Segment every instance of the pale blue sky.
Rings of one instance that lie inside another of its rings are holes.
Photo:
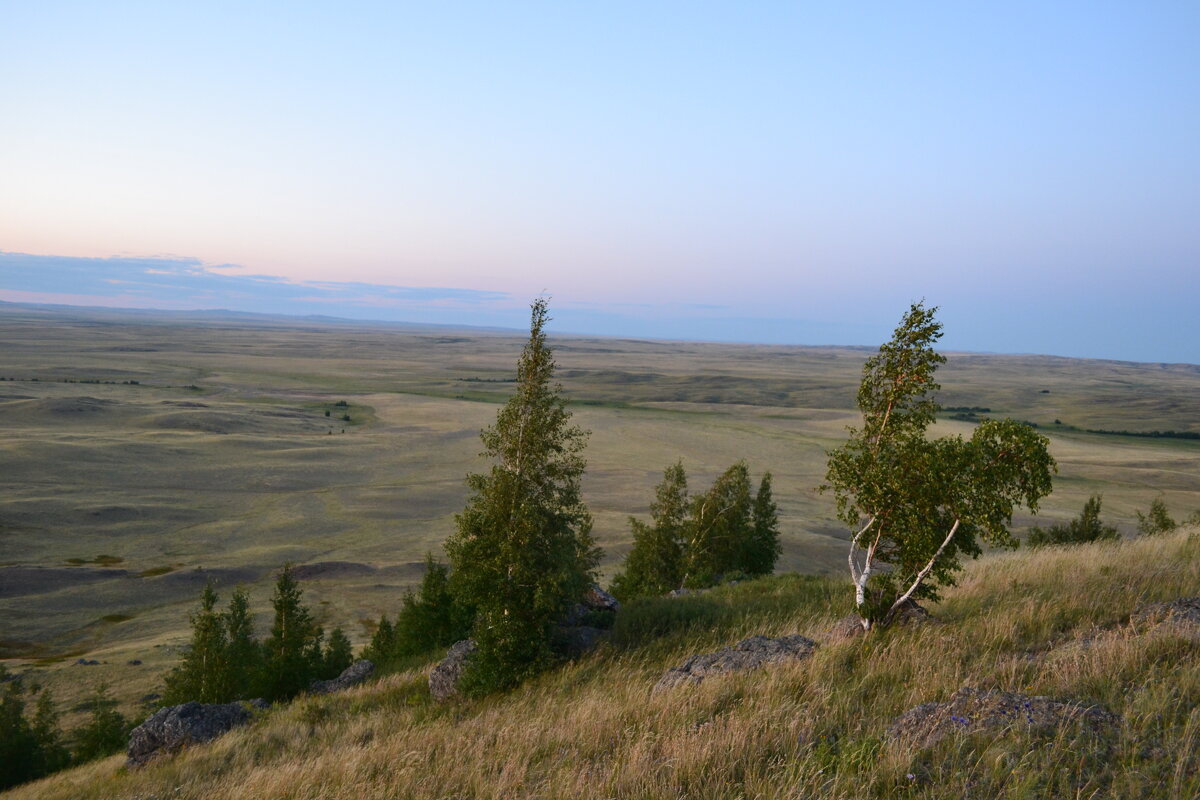
[[[941,305],[948,347],[1200,363],[1200,4],[1194,2],[1088,3],[421,3],[32,3],[0,2],[0,299],[255,310],[521,326],[531,296],[553,294],[559,329],[612,334],[811,343],[876,344],[915,298]],[[129,269],[148,269],[146,257],[186,272],[190,280],[129,291]]]

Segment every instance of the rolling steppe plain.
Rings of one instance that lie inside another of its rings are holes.
[[[326,629],[342,625],[357,644],[366,640],[370,622],[397,607],[404,590],[418,581],[425,552],[438,552],[466,498],[465,475],[486,469],[478,437],[510,390],[522,333],[247,316],[38,308],[0,304],[0,657],[12,672],[28,673],[70,704],[105,681],[131,716],[145,715],[139,697],[154,691],[188,636],[188,616],[204,583],[247,587],[264,633],[273,575],[286,561],[296,565],[313,612]],[[863,361],[875,348],[803,347],[634,340],[554,335],[559,377],[579,424],[591,431],[584,491],[609,577],[630,545],[628,516],[645,514],[663,467],[682,458],[693,489],[701,489],[738,458],[748,461],[753,477],[772,471],[784,542],[780,570],[827,574],[844,570],[847,536],[828,497],[819,494],[826,454],[858,419],[853,403]],[[1177,519],[1200,508],[1200,441],[1093,434],[1078,429],[1200,432],[1200,366],[1071,359],[1048,356],[951,353],[939,374],[943,406],[991,408],[991,413],[1034,422],[1049,438],[1060,472],[1038,518],[1019,516],[1015,529],[1069,518],[1093,492],[1104,494],[1104,518],[1132,536],[1136,512],[1160,495]],[[970,433],[972,423],[947,419],[939,421],[937,434]]]

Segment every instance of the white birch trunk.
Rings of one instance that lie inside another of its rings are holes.
[[[955,535],[960,525],[961,519],[955,519],[948,535],[930,560],[917,576],[906,592],[892,604],[887,615],[887,620],[906,602],[910,599],[912,595],[932,569],[938,559]]]
[[[860,539],[872,526],[878,517],[872,516],[865,526],[855,534],[852,541],[848,558],[852,579],[855,586],[856,609],[861,609],[865,601],[865,588],[871,572],[874,553],[874,544],[868,549],[862,570],[858,570],[855,554]],[[865,630],[870,630],[870,621],[864,618],[862,623]]]

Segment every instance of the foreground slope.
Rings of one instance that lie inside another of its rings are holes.
[[[339,696],[301,699],[214,743],[139,771],[125,771],[119,756],[13,791],[13,798],[371,798],[910,797],[1200,797],[1200,639],[1193,628],[1129,625],[1130,614],[1148,602],[1200,595],[1200,531],[1191,528],[1158,538],[996,555],[972,564],[934,612],[942,623],[882,632],[868,640],[824,644],[810,660],[651,695],[651,687],[664,671],[692,653],[721,646],[751,634],[803,633],[818,640],[848,605],[848,587],[823,577],[787,575],[721,589],[708,594],[629,605],[602,651],[505,696],[441,706],[431,703],[422,671],[397,674]],[[1051,736],[1013,730],[995,734],[955,735],[924,751],[888,740],[887,730],[895,716],[920,703],[947,698],[963,686],[1043,695],[1102,706],[1122,716],[1119,728],[1106,740],[1068,729]]]

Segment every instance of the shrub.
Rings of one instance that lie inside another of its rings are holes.
[[[1035,548],[1048,545],[1073,544],[1106,540],[1115,540],[1120,538],[1117,528],[1101,524],[1100,517],[1102,495],[1093,495],[1086,502],[1079,516],[1065,524],[1055,524],[1045,529],[1034,526],[1026,539],[1028,545]]]
[[[325,679],[334,678],[341,674],[353,661],[352,645],[342,628],[338,627],[332,631],[323,656],[321,677]]]
[[[1155,535],[1172,531],[1179,525],[1169,514],[1165,504],[1161,498],[1156,498],[1152,502],[1147,514],[1143,515],[1141,511],[1136,512],[1138,521],[1137,526],[1139,535]]]

